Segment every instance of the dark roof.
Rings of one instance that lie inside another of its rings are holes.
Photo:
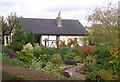
[[[86,35],[86,30],[81,23],[77,20],[72,20],[62,19],[62,27],[57,27],[56,23],[56,19],[42,19],[28,18],[18,18],[18,19],[21,24],[25,29],[26,30],[35,34],[40,35],[69,35],[73,36],[74,35],[78,36],[82,36]]]

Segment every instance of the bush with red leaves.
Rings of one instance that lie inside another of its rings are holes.
[[[89,46],[84,46],[79,49],[83,52],[85,52],[83,53],[87,56],[92,55],[93,51],[95,50],[95,46],[93,46],[87,45]]]

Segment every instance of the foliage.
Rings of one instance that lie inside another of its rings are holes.
[[[88,56],[84,59],[83,63],[87,66],[91,64],[97,63],[96,62],[96,58],[95,60],[94,56],[90,55],[92,56]]]
[[[52,62],[46,62],[44,67],[42,67],[43,63],[44,62],[38,61],[37,62],[35,58],[34,61],[31,66],[30,69],[32,69],[46,72],[53,73],[57,75],[60,75],[61,74],[61,70],[57,67],[59,66],[55,66]]]
[[[27,50],[23,50],[19,51],[21,52],[17,51],[18,58],[22,61],[28,63],[32,63],[32,61],[34,57],[33,53],[31,51]]]
[[[14,51],[18,51],[22,50],[23,46],[23,44],[21,43],[16,42],[12,42],[11,44],[10,42],[10,48],[14,50]]]
[[[33,45],[31,46],[34,46],[35,38],[34,34],[31,32],[27,32],[26,35],[27,33],[27,38],[25,43],[29,43]]]
[[[32,51],[33,52],[35,57],[37,58],[41,55],[40,54],[42,55],[42,49],[39,47],[34,47]]]
[[[117,49],[112,49],[110,50],[111,60],[110,59],[109,63],[111,67],[110,68],[116,72],[116,73],[120,75],[120,51]]]
[[[2,32],[4,33],[8,31],[13,30],[14,32],[12,38],[12,42],[10,43],[11,47],[11,49],[14,49],[16,51],[20,51],[22,48],[22,46],[28,43],[30,43],[34,45],[33,42],[34,44],[34,37],[33,33],[26,32],[23,28],[22,25],[21,26],[19,22],[18,22],[16,14],[13,15],[11,12],[11,15],[6,18],[6,20],[3,20],[3,23],[2,28],[3,28]]]
[[[80,47],[80,49],[83,53],[84,52],[85,55],[88,56],[92,55],[94,50],[95,50],[95,46],[86,45],[88,46],[84,46]]]
[[[55,64],[59,65],[63,63],[62,58],[60,55],[61,54],[56,54],[52,55],[52,56],[50,60],[53,64]]]
[[[80,56],[76,56],[72,59],[78,62],[80,62],[81,58]]]
[[[28,68],[30,67],[30,64],[27,63],[19,60],[17,59],[12,59],[7,56],[3,55],[2,56],[2,62],[4,62],[4,63],[12,65],[17,66]]]
[[[66,55],[70,48],[64,47],[66,48],[61,48],[60,50],[60,54],[63,58],[64,56],[65,55]]]
[[[55,48],[43,47],[40,49],[42,50],[41,54],[53,55],[53,54],[57,53],[57,49]]]
[[[59,75],[63,72],[57,67],[59,66],[55,66],[52,62],[46,62],[45,64],[46,66],[41,70],[43,71],[53,73],[57,75]]]
[[[20,22],[16,21],[15,26],[15,32],[12,37],[12,41],[11,45],[16,46],[14,47],[18,46],[19,47],[20,46],[21,47],[26,44],[29,43],[33,44],[34,40],[34,35],[32,33],[26,32],[23,28],[19,23]],[[16,50],[19,51],[21,50]],[[28,43],[28,41],[29,41],[29,42]]]
[[[64,56],[66,60],[67,59],[72,59],[76,56],[80,56],[83,60],[85,57],[85,56],[83,52],[82,52],[77,48],[72,48],[66,53],[68,54]]]
[[[50,61],[51,57],[50,55],[46,54],[40,54],[38,58],[40,62],[41,61],[44,62],[44,63]]]
[[[108,69],[110,65],[109,64],[110,58],[111,56],[109,50],[107,48],[99,47],[100,48],[96,48],[96,49],[93,53],[94,58],[95,56],[96,62],[96,67],[99,69]]]
[[[2,47],[2,52],[5,52],[9,50],[12,50],[10,45],[6,45]]]
[[[87,79],[85,79],[89,81],[92,80],[100,81],[111,80],[116,80],[118,78],[116,74],[115,76],[111,70],[105,70],[103,69],[98,71],[95,70],[91,72],[90,71],[87,75]]]
[[[118,27],[117,23],[118,17],[118,12],[117,7],[113,5],[110,3],[107,7],[99,8],[95,8],[92,14],[88,16],[88,21],[92,23],[92,26],[88,29],[89,35],[88,40],[94,43],[95,43],[96,46],[104,46],[110,48],[108,47],[112,48],[110,47],[115,47],[117,46],[118,38],[118,32],[117,27]]]

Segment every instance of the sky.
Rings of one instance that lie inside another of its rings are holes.
[[[18,17],[21,16],[25,18],[39,18],[54,19],[58,16],[58,12],[61,11],[61,18],[64,19],[72,19],[79,20],[83,25],[84,26],[89,26],[89,23],[87,21],[87,16],[91,14],[94,8],[95,9],[97,7],[102,7],[108,5],[109,2],[110,4],[110,2],[117,5],[117,4],[120,0],[0,0],[0,15],[6,17],[12,12],[16,12],[16,13]]]

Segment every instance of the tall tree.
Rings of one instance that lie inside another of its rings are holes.
[[[88,21],[92,23],[91,27],[89,29],[89,34],[90,34],[89,38],[90,40],[95,42],[96,44],[96,45],[100,46],[113,47],[117,47],[118,37],[118,32],[117,28],[118,26],[117,22],[118,18],[118,11],[117,7],[116,7],[110,3],[107,7],[99,8],[95,8],[92,14],[88,16]]]

